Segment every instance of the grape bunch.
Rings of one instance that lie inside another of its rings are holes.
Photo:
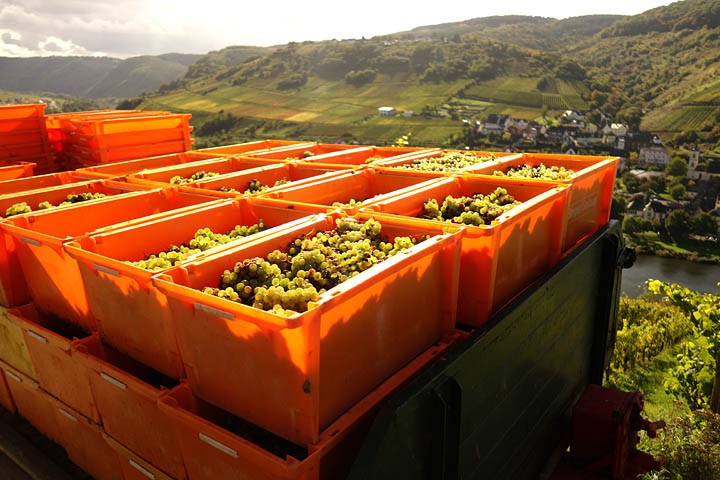
[[[311,152],[313,151],[305,150],[307,151],[303,152],[303,158],[308,158],[316,155],[314,154],[316,153]]]
[[[521,203],[508,194],[505,188],[498,187],[495,191],[487,195],[477,193],[470,197],[457,197],[447,196],[441,205],[433,198],[424,203],[422,210],[419,216],[421,218],[478,226],[483,225],[492,225],[497,217],[510,210]]]
[[[212,172],[198,171],[189,177],[175,176],[170,179],[170,183],[176,185],[182,185],[195,182],[200,180],[209,178],[220,175],[220,174],[216,172]]]
[[[60,203],[58,206],[62,206],[94,200],[106,197],[106,194],[96,193],[80,193],[78,194],[72,194],[68,195],[66,200]],[[6,210],[5,217],[9,217],[22,214],[30,213],[34,210],[25,202],[21,202],[12,205]],[[38,203],[37,210],[43,210],[57,207],[48,201]]]
[[[540,179],[559,181],[568,180],[575,172],[572,170],[562,167],[552,166],[548,167],[541,163],[540,165],[534,167],[528,163],[515,168],[511,168],[504,172],[498,170],[494,171],[493,175],[500,176],[516,177]]]
[[[370,268],[388,258],[415,245],[426,238],[398,237],[392,240],[382,235],[382,224],[372,219],[362,223],[352,219],[338,219],[335,229],[306,234],[290,242],[284,250],[274,250],[263,258],[256,257],[237,262],[231,270],[225,270],[221,276],[217,287],[207,287],[201,290],[205,293],[281,315],[288,316],[307,311],[322,293]]]
[[[272,187],[262,183],[256,179],[252,179],[248,184],[243,194],[256,194],[261,193]],[[285,178],[277,180],[273,185],[273,187],[290,183],[290,181]]]
[[[357,200],[353,198],[349,199],[347,203],[339,202],[333,202],[332,205],[334,207],[348,207],[359,206],[363,204],[363,202],[373,199],[379,196],[380,194],[369,197],[362,199]]]
[[[384,159],[385,158],[379,155],[377,155],[367,158],[365,161],[366,164],[371,164],[373,163]]]
[[[484,156],[479,156],[475,154],[467,152],[444,152],[437,156],[426,158],[414,159],[411,163],[390,168],[413,170],[428,171],[439,172],[452,172],[477,164],[488,161],[495,160],[494,155]]]
[[[249,226],[237,225],[233,229],[223,234],[214,233],[209,228],[199,229],[191,240],[178,246],[173,245],[166,251],[155,254],[148,255],[142,260],[125,262],[131,265],[147,270],[154,271],[169,268],[179,264],[189,256],[208,250],[219,245],[224,245],[237,239],[249,236],[267,229],[262,219],[257,224]]]

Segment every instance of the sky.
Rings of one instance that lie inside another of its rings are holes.
[[[262,1],[228,0],[0,0],[0,56],[20,57],[60,55],[91,55],[121,57],[172,52],[189,53],[204,53],[233,45],[250,45],[269,46],[295,41],[359,38],[398,32],[421,26],[495,15],[527,15],[560,18],[594,14],[635,14],[672,2],[657,0],[606,0],[602,2],[589,2],[546,0],[516,0],[512,2],[453,0],[434,2],[365,0],[358,2],[319,0],[268,0]]]

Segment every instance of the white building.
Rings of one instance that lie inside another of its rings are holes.
[[[652,146],[650,147],[641,148],[638,157],[639,161],[647,165],[657,166],[665,170],[671,157],[670,152],[662,146]]]
[[[688,166],[688,178],[698,180],[709,180],[713,177],[720,176],[720,162],[709,161],[707,166],[704,168],[698,168],[701,160],[699,151],[693,150],[690,155]]]
[[[393,116],[397,113],[395,109],[396,108],[384,106],[378,108],[378,114],[381,116]]]
[[[611,123],[610,128],[612,132],[615,136],[624,136],[628,133],[628,129],[627,125],[622,124],[618,123]]]

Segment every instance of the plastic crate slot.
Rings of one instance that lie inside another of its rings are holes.
[[[217,449],[230,456],[237,459],[238,455],[237,451],[225,445],[202,433],[199,433],[199,437],[201,441],[207,443]]]
[[[92,265],[94,270],[118,277],[120,276],[118,271],[113,269],[96,264],[92,263],[94,264]]]
[[[58,410],[60,414],[61,414],[72,421],[76,423],[80,423],[77,417],[71,414],[61,407],[59,407]]]
[[[196,301],[195,306],[196,309],[212,315],[218,316],[218,317],[233,321],[235,320],[235,316],[228,312],[206,305]]]
[[[156,476],[151,472],[133,460],[129,458],[129,464],[134,468],[144,475],[153,480],[155,480]]]
[[[36,246],[40,246],[41,243],[37,240],[24,237],[20,236],[22,242]]]
[[[104,373],[105,372],[100,372],[100,377],[104,379],[106,381],[110,383],[123,390],[127,390],[127,385],[124,383],[116,379],[111,376]]]
[[[6,369],[5,372],[6,375],[14,380],[19,383],[21,383],[23,382],[21,378],[17,375],[9,370]]]
[[[48,340],[43,336],[37,333],[30,330],[27,331],[28,336],[29,336],[41,342],[42,343],[47,344]]]

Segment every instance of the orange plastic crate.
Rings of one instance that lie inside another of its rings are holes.
[[[8,105],[0,105],[0,122],[5,121],[23,118],[41,118],[43,117],[46,106],[45,104],[10,104]]]
[[[69,459],[89,474],[96,480],[125,480],[118,457],[114,449],[108,445],[104,438],[102,427],[91,421],[61,402],[48,395],[44,395],[51,406],[59,432],[58,443],[64,447]]]
[[[155,215],[165,215],[176,210],[217,200],[204,195],[180,192],[176,189],[138,191],[85,203],[9,218],[0,225],[6,235],[11,237],[21,269],[13,270],[13,278],[33,279],[27,283],[32,298],[38,308],[47,311],[74,322],[85,329],[95,330],[95,321],[90,314],[80,272],[76,261],[64,253],[62,245],[86,234],[100,229],[120,227],[124,223]],[[129,191],[138,186],[102,181],[110,186]],[[16,275],[21,270],[24,276]]]
[[[12,413],[15,413],[16,411],[15,405],[10,391],[7,382],[5,374],[3,369],[0,369],[0,405]]]
[[[68,145],[65,153],[74,164],[101,164],[112,163],[156,156],[185,152],[191,150],[192,140],[183,141],[175,141],[144,145],[137,145],[114,148],[96,149],[92,149],[86,148],[73,144]]]
[[[200,397],[295,443],[304,444],[317,442],[321,431],[404,364],[454,329],[459,245],[464,230],[446,234],[437,224],[419,228],[414,222],[387,222],[382,232],[391,239],[401,235],[433,235],[430,239],[410,249],[406,254],[395,256],[319,296],[316,307],[306,312],[284,317],[203,293],[199,289],[216,284],[223,271],[243,259],[263,256],[276,249],[283,249],[302,234],[334,228],[336,216],[316,216],[285,230],[169,270],[152,278],[155,285],[166,294],[177,330],[179,348],[193,392]]]
[[[375,162],[371,165],[374,168],[387,169],[412,169],[412,162],[418,159],[433,158],[445,153],[452,152],[470,153],[483,157],[492,157],[497,158],[510,157],[518,154],[502,152],[469,151],[455,150],[437,150],[433,151],[418,152],[416,155],[407,155],[398,159],[390,158],[386,160]],[[459,170],[456,172],[439,172],[445,175],[452,175],[452,174],[469,170],[475,167],[474,165]],[[482,162],[475,165],[481,165]]]
[[[543,154],[524,154],[518,158],[500,159],[496,162],[480,165],[477,169],[472,169],[469,173],[487,174],[491,175],[497,170],[505,172],[510,168],[528,164],[534,166],[541,165],[562,167],[575,171],[569,180],[560,183],[571,185],[569,196],[569,208],[567,230],[563,251],[567,251],[609,221],[612,197],[617,166],[619,158],[615,157],[584,156]]]
[[[306,217],[308,213],[276,207],[255,205],[246,199],[226,201],[180,214],[125,228],[83,237],[65,246],[66,254],[78,262],[88,300],[90,312],[97,321],[101,335],[107,343],[147,365],[173,378],[184,378],[185,374],[177,345],[174,325],[168,309],[166,296],[153,286],[151,277],[163,270],[151,272],[124,262],[143,259],[148,253],[166,251],[170,246],[187,243],[199,229],[208,227],[215,232],[224,233],[231,230],[237,225],[255,225],[262,219],[268,227],[287,227],[288,223]],[[255,238],[251,236],[199,254],[206,255]],[[273,229],[261,234],[273,233]]]
[[[59,173],[34,176],[30,176],[23,178],[18,178],[10,180],[0,181],[0,196],[15,194],[53,187],[63,185],[67,185],[75,183],[86,182],[93,179],[86,176],[72,172],[61,172]]]
[[[191,114],[176,114],[142,115],[143,111],[136,115],[113,118],[85,118],[81,119],[71,118],[69,121],[73,132],[81,136],[92,137],[125,133],[136,133],[141,134],[147,131],[169,129],[181,129],[188,126],[189,119],[191,118]]]
[[[49,401],[50,397],[41,390],[38,383],[12,368],[5,363],[0,361],[0,367],[4,372],[8,387],[18,414],[25,418],[41,433],[53,441],[60,443],[61,433],[56,422],[53,406]]]
[[[4,362],[33,380],[37,380],[37,376],[26,342],[20,323],[16,317],[23,314],[16,309],[9,309],[11,310],[0,311],[0,359]]]
[[[218,158],[218,156],[191,151],[185,152],[139,159],[96,166],[84,166],[78,169],[77,173],[83,175],[100,178],[109,178],[123,176],[138,173],[143,171],[175,166],[189,163]]]
[[[16,163],[0,163],[0,181],[9,181],[20,178],[31,177],[37,164],[29,162],[22,162]]]
[[[87,136],[75,131],[70,132],[67,141],[80,147],[92,149],[110,149],[141,145],[179,141],[190,141],[190,132],[194,129],[186,125],[182,127],[132,132],[122,133],[105,134],[97,136]]]
[[[326,163],[333,163],[329,160],[336,156],[357,151],[366,151],[372,147],[361,147],[354,145],[316,144],[301,144],[282,148],[272,149],[268,151],[255,152],[244,154],[257,158],[280,160],[294,159],[301,160],[305,160],[312,157],[304,157],[305,152],[309,152],[313,153],[313,158],[317,156],[316,161],[323,161]]]
[[[311,142],[288,141],[282,140],[262,140],[258,141],[250,142],[239,144],[207,148],[194,150],[195,152],[204,153],[220,156],[232,156],[240,154],[244,155],[251,152],[262,151],[272,149],[283,149],[288,147],[301,145],[310,146],[315,144]]]
[[[22,161],[22,158],[46,155],[51,152],[48,144],[43,142],[35,142],[37,143],[32,143],[0,146],[0,161]]]
[[[189,184],[190,188],[213,191],[217,195],[228,198],[234,198],[240,195],[258,195],[256,194],[243,194],[250,181],[256,180],[265,185],[269,186],[265,193],[288,186],[288,184],[272,187],[278,180],[288,180],[294,185],[299,185],[315,181],[319,179],[338,175],[348,171],[344,166],[336,166],[316,165],[304,163],[284,163],[270,165],[266,167],[232,173],[210,178]],[[227,189],[233,189],[240,193],[222,192],[218,190],[223,187]]]
[[[270,160],[264,160],[247,157],[241,157],[237,158],[218,158],[203,160],[197,162],[189,163],[146,171],[133,174],[128,177],[129,181],[142,184],[163,187],[170,186],[172,177],[179,176],[188,178],[199,171],[212,172],[221,174],[225,174],[264,167],[277,164],[277,162]]]
[[[121,469],[125,480],[173,480],[172,478],[142,458],[105,433],[103,436],[108,445],[117,453]]]
[[[31,303],[13,310],[13,319],[18,327],[22,329],[26,345],[36,371],[39,384],[46,391],[85,416],[98,423],[100,419],[90,386],[87,368],[72,357],[72,345],[90,335],[81,331],[59,318],[51,315],[39,313]]]
[[[298,185],[285,185],[260,194],[260,198],[269,198],[291,203],[296,205],[300,208],[321,213],[337,208],[341,208],[350,214],[356,213],[361,206],[369,206],[376,202],[420,188],[426,182],[436,180],[440,175],[414,172],[387,172],[366,169],[358,171],[350,171],[343,174],[308,182]],[[345,204],[351,200],[362,201],[361,205],[344,205],[336,207],[332,204],[336,202]]]
[[[179,445],[170,419],[167,414],[158,408],[158,400],[163,392],[176,386],[177,382],[164,376],[120,353],[106,346],[96,337],[89,337],[76,344],[73,348],[73,355],[88,368],[92,390],[103,422],[105,432],[128,448],[165,472],[176,478],[186,478],[185,470]]]
[[[21,130],[10,132],[0,132],[0,146],[7,147],[11,147],[18,144],[29,144],[46,142],[48,140],[44,130],[37,128],[35,129],[25,130]]]
[[[485,176],[457,177],[440,179],[406,194],[377,202],[359,211],[389,214],[386,218],[415,217],[420,214],[424,203],[434,197],[440,204],[446,196],[471,196],[476,193],[489,194],[499,186],[505,188],[508,193],[523,203],[498,218],[498,223],[491,226],[466,226],[467,232],[462,242],[462,253],[458,307],[458,322],[475,326],[483,324],[491,314],[536,278],[553,266],[559,259],[564,238],[564,228],[567,211],[567,186],[547,182],[539,183]],[[453,226],[459,224],[430,220],[418,220],[426,224]]]
[[[235,480],[239,478],[258,480],[333,480],[347,477],[357,451],[356,446],[367,431],[381,403],[444,351],[451,343],[441,343],[431,347],[404,366],[353,406],[320,434],[317,443],[298,446],[277,447],[284,444],[265,435],[253,435],[260,438],[254,441],[233,432],[242,422],[230,414],[195,397],[188,386],[183,384],[169,392],[161,398],[160,407],[173,418],[189,478],[193,480]],[[269,446],[257,440],[268,440],[275,451],[271,452]]]
[[[317,159],[311,156],[303,160],[312,163],[319,163],[319,162],[337,165],[360,166],[367,165],[367,160],[374,157],[380,157],[384,160],[394,159],[395,160],[418,155],[424,153],[438,150],[438,149],[407,147],[367,147],[367,149],[350,151],[335,155],[329,161],[323,158]]]

